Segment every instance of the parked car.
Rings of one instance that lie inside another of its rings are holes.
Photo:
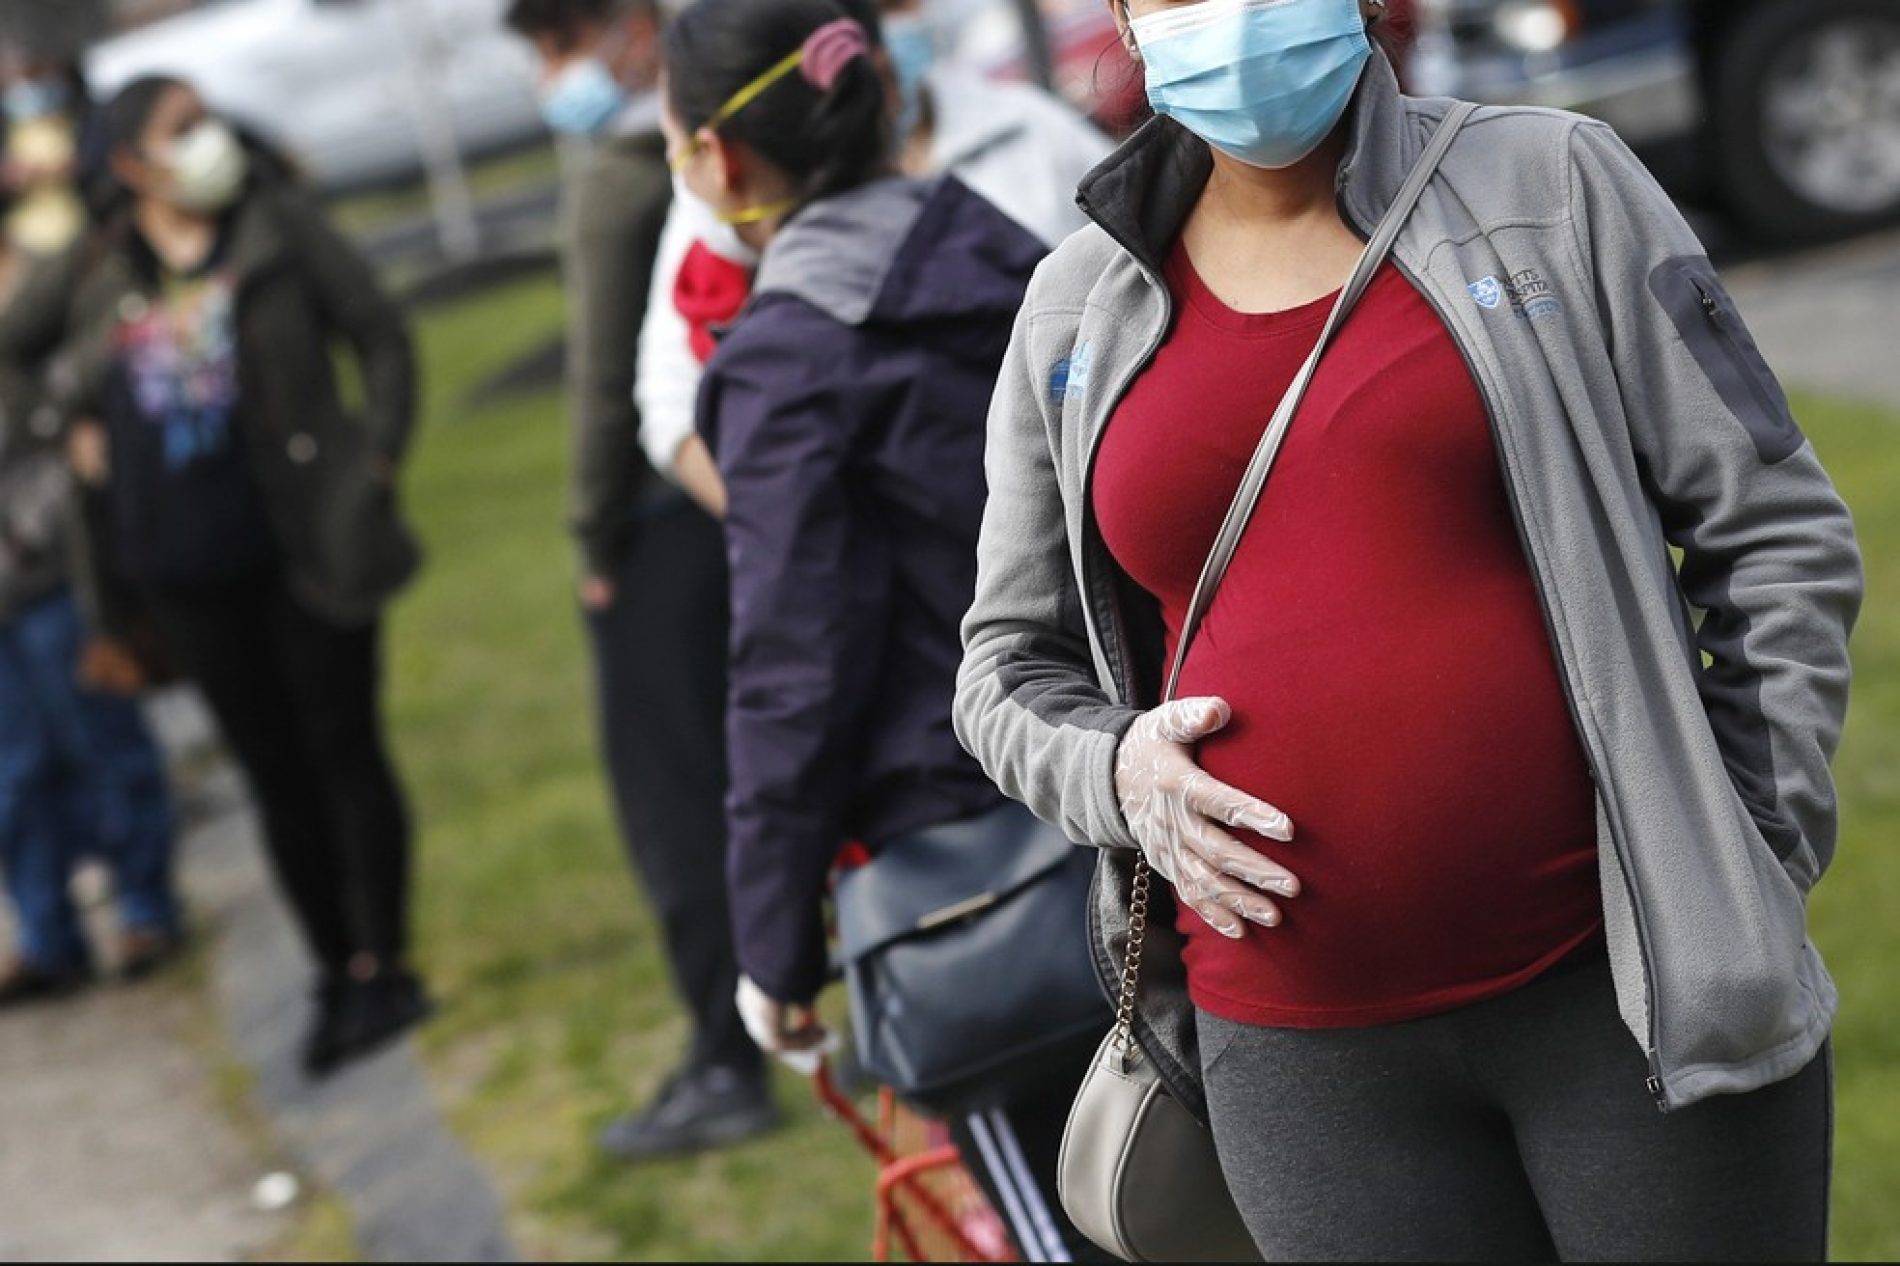
[[[1900,218],[1900,0],[1416,0],[1419,39],[1408,70],[1414,91],[1573,108],[1604,118],[1640,151],[1688,157],[1685,178],[1705,184],[1743,224],[1771,242],[1839,236]]]
[[[422,170],[426,120],[447,128],[466,153],[475,154],[509,147],[545,136],[537,107],[533,65],[524,43],[504,30],[501,19],[506,0],[210,0],[197,8],[106,40],[89,51],[86,70],[98,90],[107,94],[142,74],[169,73],[191,80],[220,109],[283,146],[322,187],[337,189],[401,180]]]

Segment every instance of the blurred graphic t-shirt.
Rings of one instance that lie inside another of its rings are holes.
[[[276,555],[271,531],[242,438],[235,284],[227,270],[213,270],[190,277],[163,277],[155,297],[129,299],[122,310],[110,411],[113,495],[122,563],[131,579],[156,588],[197,588],[246,579],[268,568]]]

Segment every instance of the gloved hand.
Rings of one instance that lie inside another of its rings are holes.
[[[1297,897],[1300,883],[1293,875],[1229,833],[1229,828],[1243,829],[1286,843],[1293,838],[1292,823],[1280,809],[1211,778],[1196,762],[1193,746],[1229,723],[1232,709],[1217,697],[1178,700],[1144,714],[1125,735],[1118,750],[1115,783],[1123,814],[1151,867],[1174,885],[1178,897],[1213,929],[1233,939],[1242,936],[1246,921],[1270,928],[1280,921],[1280,910],[1263,893]]]
[[[738,1011],[749,1035],[761,1049],[775,1056],[802,1075],[810,1076],[816,1073],[824,1057],[838,1046],[836,1038],[824,1025],[811,1006],[783,1003],[767,994],[750,978],[742,975],[737,989],[736,1000]]]

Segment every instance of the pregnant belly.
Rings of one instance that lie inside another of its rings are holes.
[[[1272,638],[1210,638],[1196,645],[1182,694],[1220,694],[1234,706],[1234,723],[1201,746],[1200,761],[1210,774],[1285,809],[1296,827],[1291,844],[1242,836],[1299,875],[1303,894],[1282,905],[1284,923],[1229,942],[1182,909],[1191,990],[1202,1007],[1242,1022],[1314,1027],[1379,1023],[1448,1009],[1512,988],[1599,934],[1593,790],[1540,624],[1533,635],[1468,637],[1454,608],[1440,629],[1408,612],[1405,630],[1276,630]]]

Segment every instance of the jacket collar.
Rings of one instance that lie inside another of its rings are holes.
[[[900,251],[937,186],[895,177],[882,179],[815,202],[798,211],[769,244],[763,256],[754,287],[755,297],[774,291],[794,295],[845,325],[861,325],[869,318]]]
[[[238,209],[231,228],[232,236],[228,258],[233,274],[242,283],[267,270],[288,252],[289,246],[283,224],[272,205],[273,194],[255,192],[246,197]]]
[[[281,220],[273,211],[272,202],[280,194],[252,189],[232,208],[220,230],[221,239],[215,250],[215,267],[230,274],[239,286],[272,269],[290,248]],[[151,287],[158,282],[159,266],[127,215],[119,222],[115,235],[125,267],[140,286]]]
[[[1083,179],[1076,198],[1082,210],[1152,273],[1159,274],[1166,256],[1205,185],[1213,164],[1206,143],[1166,116],[1156,116]],[[1424,143],[1407,124],[1405,103],[1392,65],[1375,45],[1349,107],[1347,151],[1338,172],[1338,198],[1349,225],[1366,234],[1391,205]]]

